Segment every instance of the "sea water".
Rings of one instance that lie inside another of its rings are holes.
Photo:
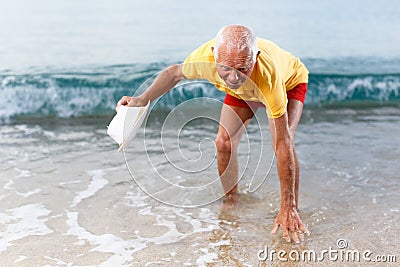
[[[56,4],[51,1],[2,1],[1,6],[0,52],[0,266],[260,266],[281,265],[306,266],[319,263],[333,266],[368,265],[379,256],[391,267],[394,255],[399,262],[400,208],[398,202],[400,143],[400,65],[399,36],[397,32],[399,6],[395,0],[378,3],[374,1],[336,1],[325,3],[318,1],[255,1],[245,6],[229,6],[226,1],[194,3],[186,1],[152,1],[151,5],[140,1],[94,2],[70,1]],[[301,167],[300,216],[312,234],[301,245],[288,244],[278,235],[270,234],[280,203],[279,183],[264,109],[260,109],[244,134],[239,150],[240,198],[238,207],[226,210],[221,204],[222,191],[217,173],[214,139],[218,129],[219,112],[224,95],[204,81],[182,84],[154,103],[144,126],[125,153],[117,152],[118,147],[106,133],[106,127],[115,113],[115,104],[121,96],[137,94],[145,89],[158,72],[172,63],[181,62],[196,46],[213,37],[221,26],[230,23],[241,23],[252,27],[259,36],[271,39],[301,58],[310,70],[310,83],[302,119],[295,140]],[[296,256],[313,250],[318,256],[304,261]],[[360,261],[346,259],[346,254],[360,252]],[[278,251],[286,251],[286,256],[278,258]]]

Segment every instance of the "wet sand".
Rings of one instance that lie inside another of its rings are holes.
[[[128,164],[137,182],[132,180],[122,154],[116,151],[116,146],[105,133],[108,117],[92,121],[85,119],[56,122],[21,122],[2,126],[0,130],[0,266],[273,266],[306,266],[319,264],[314,261],[283,262],[277,258],[260,261],[260,250],[284,250],[293,256],[306,250],[313,250],[319,255],[324,250],[346,251],[350,250],[371,251],[373,255],[396,255],[399,262],[400,208],[398,202],[400,143],[398,132],[400,128],[399,110],[395,108],[357,110],[306,110],[297,135],[296,144],[301,164],[300,215],[312,233],[303,244],[288,244],[278,235],[271,235],[273,220],[279,208],[279,182],[275,167],[257,192],[249,193],[248,187],[255,167],[254,154],[246,167],[241,167],[243,178],[240,183],[241,194],[238,207],[231,210],[221,210],[220,189],[216,179],[215,161],[203,172],[190,175],[171,171],[170,164],[165,164],[158,141],[153,140],[159,125],[150,125],[147,133],[150,137],[147,149],[142,146],[143,136],[138,136],[134,144],[140,153],[127,153]],[[182,148],[189,159],[199,151],[192,146],[206,135],[211,139],[216,131],[211,124],[206,131],[201,125],[193,124],[183,135]],[[164,186],[165,182],[149,168],[149,158],[160,173],[186,190],[182,191]],[[335,266],[351,266],[370,265],[371,262],[330,261],[327,254],[321,264]],[[250,146],[257,146],[258,135],[256,125],[249,125]],[[259,172],[264,173],[271,162],[271,153],[267,151]],[[247,145],[242,145],[239,151],[239,161],[244,162],[249,157]],[[203,164],[177,160],[179,166],[198,167]],[[203,147],[204,155],[212,158],[213,152],[211,143]],[[347,242],[347,248],[339,249],[336,243],[340,238]],[[165,143],[172,144],[177,136],[167,133]],[[139,186],[152,191],[152,197],[140,190]],[[258,173],[252,185],[261,181]],[[380,265],[396,266],[394,262]],[[210,204],[197,206],[207,200]],[[157,201],[154,195],[168,204]],[[195,189],[187,190],[190,185]],[[200,186],[209,183],[207,187]]]

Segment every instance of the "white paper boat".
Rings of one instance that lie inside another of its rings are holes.
[[[143,107],[134,107],[120,106],[118,111],[110,123],[107,130],[107,134],[117,142],[120,146],[118,151],[122,151],[127,148],[135,136],[137,132],[142,124],[149,108],[150,100],[147,105]]]

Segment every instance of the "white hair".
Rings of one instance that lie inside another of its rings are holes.
[[[218,50],[221,45],[225,45],[228,50],[234,49],[238,49],[240,52],[246,49],[250,49],[254,62],[258,52],[257,43],[256,37],[251,29],[241,25],[228,25],[220,29],[216,36],[215,40],[214,49],[214,58],[217,59],[218,55]]]

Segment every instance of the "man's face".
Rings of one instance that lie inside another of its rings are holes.
[[[253,70],[255,63],[252,56],[250,49],[246,49],[242,51],[236,49],[227,51],[227,49],[221,46],[218,50],[218,57],[216,61],[217,65],[217,71],[219,75],[230,89],[238,89],[247,79],[251,74]]]

